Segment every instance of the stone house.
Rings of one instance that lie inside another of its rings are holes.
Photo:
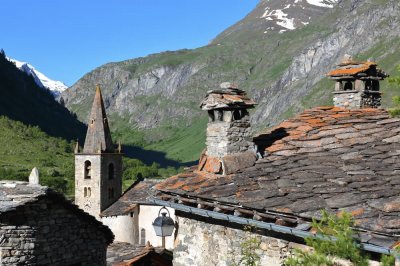
[[[253,138],[249,136],[250,121],[247,110],[256,104],[248,98],[245,93],[231,84],[222,84],[221,89],[210,91],[201,105],[209,114],[207,133],[207,150],[200,156],[199,164],[156,185],[159,193],[154,199],[154,203],[174,208],[176,217],[177,229],[173,263],[177,265],[230,265],[237,262],[241,244],[250,234],[243,230],[245,225],[253,225],[261,239],[260,249],[256,251],[261,257],[261,265],[281,265],[293,246],[304,244],[304,237],[312,236],[311,219],[320,217],[320,211],[324,209],[331,213],[350,212],[354,218],[361,237],[362,248],[371,254],[371,259],[377,259],[380,254],[389,254],[399,243],[400,224],[398,218],[400,210],[400,119],[390,117],[387,111],[377,108],[380,97],[378,81],[387,76],[373,62],[348,62],[340,65],[338,71],[330,73],[330,77],[339,82],[349,81],[354,86],[337,84],[334,94],[336,106],[312,108],[272,128],[266,129]]]
[[[18,181],[0,181],[0,265],[58,265],[62,266],[71,265],[106,265],[106,250],[108,245],[113,242],[114,237],[111,230],[93,217],[80,209],[60,194],[38,184]]]
[[[152,195],[152,189],[156,181],[146,180],[138,180],[122,194],[122,154],[121,145],[116,146],[113,143],[106,113],[100,87],[97,86],[95,95],[91,111],[88,122],[88,128],[83,149],[81,152],[78,143],[75,149],[75,203],[81,208],[95,217],[109,227],[114,232],[116,242],[126,242],[135,245],[139,245],[143,246],[147,242],[156,247],[162,245],[162,238],[157,236],[151,224],[157,216],[161,207],[146,200]],[[166,239],[165,248],[173,248],[173,238],[171,237]],[[174,209],[168,208],[172,218],[174,217]]]

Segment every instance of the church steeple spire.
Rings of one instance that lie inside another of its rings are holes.
[[[111,153],[115,152],[108,123],[100,87],[98,84],[96,88],[95,98],[94,99],[88,124],[88,128],[84,146],[83,153]]]

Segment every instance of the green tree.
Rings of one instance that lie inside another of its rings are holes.
[[[351,261],[356,266],[365,266],[369,265],[368,260],[368,256],[361,250],[358,234],[351,228],[354,226],[354,222],[350,214],[344,212],[339,217],[334,215],[329,214],[325,211],[322,211],[322,218],[318,221],[314,219],[312,225],[317,231],[315,237],[310,237],[305,239],[307,245],[313,248],[312,252],[295,249],[293,256],[289,257],[285,263],[288,266],[296,266],[300,265],[309,266],[313,265],[334,266],[335,264],[332,259],[333,257],[345,259]]]
[[[389,109],[390,110],[388,110],[391,115],[391,116],[395,117],[400,116],[400,96],[395,96],[392,98],[394,105],[394,107]]]
[[[256,266],[260,264],[260,256],[255,251],[260,249],[261,240],[260,237],[252,235],[252,233],[254,230],[254,226],[245,225],[244,230],[246,233],[246,238],[240,245],[241,250],[240,259],[238,263],[234,263],[234,266]]]
[[[389,113],[393,116],[400,116],[400,96],[395,96],[391,99],[393,100],[394,107],[389,109]],[[389,84],[391,84],[399,88],[400,88],[400,75],[392,77],[389,78]],[[398,67],[397,65],[397,70],[400,74],[400,65]]]
[[[365,266],[369,265],[368,255],[362,250],[359,236],[356,231],[353,230],[354,222],[351,214],[344,212],[339,216],[329,214],[325,211],[322,211],[322,218],[318,221],[314,219],[311,226],[317,230],[315,237],[310,237],[305,239],[307,245],[311,247],[314,251],[308,251],[297,249],[295,249],[293,255],[285,261],[285,266],[336,266],[340,264],[334,262],[334,258],[339,258],[349,260],[355,266]],[[388,255],[383,255],[381,258],[381,266],[395,266],[395,257]]]

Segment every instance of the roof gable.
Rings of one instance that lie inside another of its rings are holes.
[[[47,187],[39,185],[33,185],[23,181],[0,181],[0,216],[4,213],[15,211],[22,207],[27,206],[31,203],[47,198],[53,201],[54,203],[59,204],[63,207],[76,215],[81,219],[86,221],[94,226],[98,226],[99,231],[103,232],[108,244],[112,243],[114,239],[114,235],[108,227],[104,225],[94,217],[84,211],[67,199],[61,194]]]

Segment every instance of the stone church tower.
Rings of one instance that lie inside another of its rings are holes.
[[[95,96],[88,123],[88,128],[83,150],[81,153],[78,145],[75,151],[75,204],[87,212],[99,219],[101,211],[102,211],[119,198],[122,192],[122,156],[120,147],[115,150],[112,140],[101,93],[99,86],[97,86]]]

